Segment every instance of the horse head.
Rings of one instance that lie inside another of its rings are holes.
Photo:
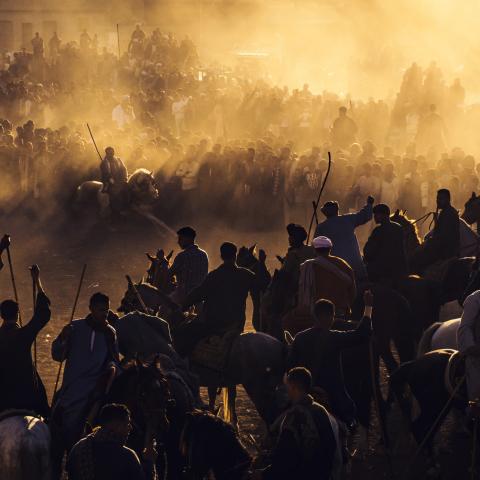
[[[237,255],[237,259],[236,259],[238,266],[249,269],[252,269],[259,261],[256,255],[256,244],[252,245],[254,246],[249,247],[243,246],[239,248]]]
[[[143,363],[134,359],[123,365],[121,374],[115,379],[110,392],[108,402],[124,403],[131,411],[135,426],[140,429],[145,439],[148,434],[165,436],[169,428],[169,422],[167,416],[172,400],[167,379],[156,361],[149,363]]]
[[[151,262],[151,265],[148,271],[148,283],[149,283],[163,292],[168,294],[172,292],[175,286],[169,271],[170,263],[173,254],[172,250],[166,257],[163,249],[159,249],[155,257],[146,254]]]
[[[477,196],[474,191],[465,204],[464,208],[464,212],[462,214],[462,218],[470,225],[476,222],[480,221],[480,196]]]
[[[397,209],[394,214],[390,216],[391,221],[397,223],[402,227],[404,235],[405,245],[406,251],[409,256],[420,246],[421,242],[420,238],[418,234],[418,230],[415,222],[408,217],[405,210],[403,211]]]
[[[211,470],[217,479],[227,479],[234,480],[244,478],[251,462],[251,458],[232,425],[209,413],[195,411],[187,414],[182,432],[180,448],[182,455],[186,458],[187,467],[194,475],[203,478]]]
[[[128,179],[128,187],[133,202],[140,204],[148,204],[153,202],[157,199],[159,194],[152,172],[143,168],[141,168],[134,171],[134,172]]]

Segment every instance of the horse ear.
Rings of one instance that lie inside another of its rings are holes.
[[[472,192],[471,199],[475,199],[476,197],[476,193],[474,192]]]
[[[170,261],[173,255],[174,251],[172,249],[168,255],[167,254],[166,260],[169,261]]]
[[[254,244],[249,248],[249,252],[252,254],[253,254],[256,248],[256,243]]]
[[[394,215],[397,216],[399,216],[400,212],[400,210],[398,209],[396,210]]]

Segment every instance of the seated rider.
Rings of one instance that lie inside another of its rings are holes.
[[[300,274],[300,265],[304,262],[309,259],[315,258],[316,254],[314,248],[304,243],[307,238],[307,232],[301,225],[293,224],[289,224],[286,228],[289,236],[288,241],[290,246],[282,264],[281,270],[282,270],[291,274],[293,279],[294,285],[298,285],[298,282]]]
[[[338,477],[333,475],[341,466],[341,454],[339,450],[335,430],[336,424],[324,407],[316,402],[309,394],[312,388],[312,376],[306,368],[297,367],[289,371],[285,380],[288,396],[292,404],[286,413],[280,427],[280,433],[271,458],[271,464],[263,470],[258,472],[254,478],[265,480],[288,480],[292,479],[317,480],[327,480]]]
[[[50,320],[50,302],[44,291],[40,281],[40,272],[37,265],[33,265],[30,269],[32,277],[37,289],[37,295],[34,315],[28,324],[21,326],[17,323],[19,318],[19,306],[14,300],[4,300],[0,306],[0,313],[4,323],[0,328],[0,384],[2,392],[0,396],[0,411],[11,409],[23,409],[32,411],[46,418],[49,418],[49,407],[45,388],[32,360],[31,348],[38,334]]]
[[[373,209],[375,223],[378,225],[372,232],[365,245],[364,250],[364,260],[366,264],[369,280],[374,283],[378,283],[382,282],[388,284],[392,288],[400,278],[408,274],[407,261],[405,250],[404,235],[402,227],[398,224],[390,220],[390,210],[388,206],[384,204],[378,204]]]
[[[369,341],[372,331],[371,318],[372,314],[373,296],[370,291],[366,291],[364,295],[365,309],[363,317],[356,330],[346,331],[338,331],[332,330],[335,314],[335,305],[328,300],[322,299],[316,302],[314,308],[314,323],[313,327],[297,334],[291,347],[287,363],[288,368],[302,366],[310,370],[312,374],[314,387],[319,387],[326,392],[332,413],[349,427],[354,426],[356,415],[356,408],[345,387],[341,361],[341,355],[343,350],[363,344]]]
[[[101,176],[101,180],[103,184],[103,190],[101,191],[108,193],[110,201],[111,210],[117,213],[123,209],[126,203],[128,192],[127,184],[128,176],[127,169],[126,167],[120,158],[115,156],[115,150],[111,147],[107,147],[105,150],[105,156],[100,165]]]
[[[339,215],[339,206],[337,202],[331,201],[325,203],[321,210],[326,219],[317,225],[315,232],[315,237],[325,236],[331,239],[333,245],[332,254],[343,259],[353,268],[356,277],[357,283],[363,283],[367,278],[366,270],[361,256],[357,238],[355,234],[355,229],[360,226],[365,224],[372,219],[374,198],[369,196],[365,205],[359,212]]]
[[[447,260],[459,256],[460,246],[459,216],[458,212],[451,204],[451,199],[449,190],[445,189],[440,189],[437,193],[437,208],[440,212],[436,217],[434,229],[427,235],[424,243],[413,256],[412,263],[412,267],[415,272],[421,274],[429,266],[437,262]]]
[[[356,296],[356,289],[355,276],[351,267],[341,258],[331,255],[332,243],[330,239],[326,237],[321,236],[315,238],[312,243],[316,253],[316,258],[305,261],[300,268],[300,275],[298,301],[298,305],[300,309],[304,309],[310,312],[312,307],[318,299],[327,299],[334,303],[339,311],[345,314],[350,311]]]
[[[186,326],[182,336],[181,345],[176,345],[177,350],[183,357],[191,353],[195,346],[200,340],[209,336],[220,335],[232,331],[243,332],[246,318],[246,300],[249,292],[253,302],[256,297],[255,293],[256,289],[256,277],[254,273],[244,268],[238,267],[236,263],[237,247],[233,243],[225,242],[220,249],[220,253],[223,263],[216,269],[210,272],[203,283],[192,291],[187,297],[183,305],[184,309],[203,301],[205,305],[200,316],[193,320]]]
[[[207,276],[209,264],[207,253],[198,246],[195,242],[196,236],[196,231],[192,228],[187,226],[177,230],[178,240],[178,244],[182,250],[175,258],[172,265],[169,270],[171,278],[175,277],[176,283],[176,288],[170,298],[179,305],[182,305],[187,297],[194,289],[202,284]]]

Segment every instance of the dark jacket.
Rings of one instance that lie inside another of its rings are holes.
[[[439,215],[431,237],[427,242],[427,245],[433,247],[437,256],[437,261],[459,256],[460,244],[459,221],[459,215],[456,209],[451,206],[445,207],[447,208],[442,209]]]
[[[394,222],[388,221],[374,228],[364,248],[364,260],[366,264],[369,278],[371,282],[379,282],[387,280],[397,280],[408,273],[408,269],[405,249],[403,229],[400,225]]]
[[[109,184],[111,178],[115,184],[124,184],[127,182],[128,176],[127,170],[124,164],[120,158],[116,157],[109,159],[106,157],[101,161],[100,167],[102,183]]]
[[[342,350],[355,347],[367,342],[372,332],[371,318],[365,316],[355,330],[347,331],[326,330],[314,327],[301,332],[296,335],[290,350],[287,363],[288,369],[300,366],[307,368],[312,374],[313,385],[326,391],[333,412],[343,421],[349,425],[355,419],[355,406],[347,392],[344,381],[341,358]]]
[[[262,478],[266,480],[289,480],[293,479],[312,480],[330,480],[337,446],[336,440],[328,414],[324,407],[312,401],[311,397],[307,396],[304,401],[292,407],[288,410],[282,423],[279,439],[273,453],[271,465],[264,470]]]
[[[91,449],[92,455],[94,476],[95,480],[154,480],[157,478],[153,464],[145,462],[142,466],[136,453],[132,450],[122,445],[118,442],[100,440],[96,439],[94,435],[89,435],[81,440],[74,446],[69,455],[67,461],[66,468],[69,480],[83,480],[82,468],[87,456],[88,449]],[[91,442],[89,446],[85,442]]]
[[[256,278],[254,273],[244,268],[239,267],[235,264],[231,265],[224,264],[219,267],[208,274],[204,282],[190,293],[184,305],[189,306],[204,301],[204,311],[205,333],[215,333],[228,330],[235,329],[243,330],[245,322],[246,301],[248,294],[254,292],[256,288]]]
[[[22,409],[31,410],[45,417],[49,417],[49,408],[44,386],[33,363],[31,353],[32,344],[40,331],[48,322],[51,316],[49,298],[43,293],[38,293],[34,315],[30,322],[22,328],[16,324],[3,325],[0,329],[0,410],[11,409]]]

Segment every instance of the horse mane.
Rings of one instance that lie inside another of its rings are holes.
[[[417,224],[416,224],[414,219],[409,218],[406,211],[401,211],[397,210],[394,214],[391,215],[391,220],[392,220],[408,230],[412,233],[414,233],[418,240],[420,241]]]
[[[141,175],[145,175],[150,177],[152,176],[152,172],[145,168],[137,168],[128,178],[128,183],[135,181]]]

